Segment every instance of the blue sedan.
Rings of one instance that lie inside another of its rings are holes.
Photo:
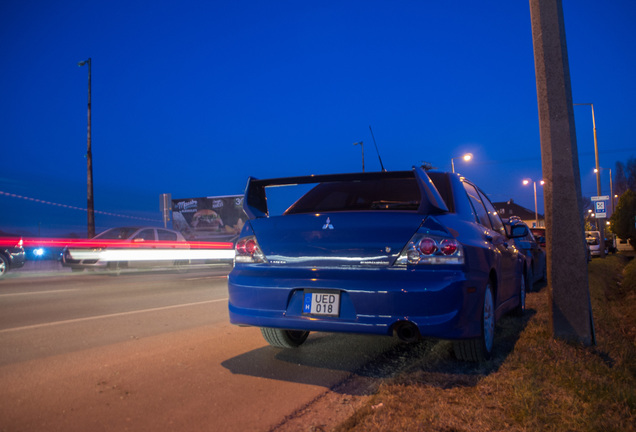
[[[470,181],[453,173],[426,171],[416,168],[407,171],[322,175],[258,180],[250,177],[245,193],[244,208],[249,218],[236,244],[235,265],[228,279],[230,321],[234,324],[260,327],[264,338],[273,346],[287,348],[300,347],[311,331],[358,333],[394,336],[408,342],[430,337],[454,340],[455,355],[462,360],[483,361],[490,358],[493,348],[495,324],[502,315],[513,310],[521,315],[525,308],[525,259],[510,239],[527,235],[527,228],[519,227],[508,234],[500,217],[485,194]],[[267,191],[273,186],[315,184],[280,216],[269,215]]]

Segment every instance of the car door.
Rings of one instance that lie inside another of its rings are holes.
[[[502,288],[505,288],[507,295],[502,296],[502,300],[506,301],[518,295],[517,289],[519,285],[523,267],[519,265],[520,255],[523,255],[516,246],[514,242],[508,237],[504,224],[495,208],[485,194],[480,190],[480,195],[485,206],[494,231],[498,233],[501,240],[502,262],[502,273],[503,277],[501,282]]]
[[[497,252],[493,254],[493,267],[497,270],[499,278],[496,303],[497,307],[509,300],[516,294],[515,290],[516,286],[515,280],[516,264],[518,252],[514,245],[508,239],[505,228],[495,209],[487,198],[473,184],[463,181],[464,187],[469,197],[477,216],[479,222],[485,229],[485,238]]]
[[[135,259],[129,262],[129,267],[135,267],[144,268],[156,266],[161,264],[161,262],[156,260],[156,257],[152,254],[156,249],[156,234],[154,228],[141,229],[138,233],[136,233],[132,239],[132,249],[134,252]]]

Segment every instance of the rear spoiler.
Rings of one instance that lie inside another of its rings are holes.
[[[422,197],[417,213],[426,214],[436,214],[449,212],[448,208],[435,186],[423,168],[415,167],[410,171],[372,172],[365,173],[335,174],[315,175],[267,179],[260,180],[249,176],[244,197],[244,210],[250,219],[269,217],[265,187],[319,183],[373,180],[387,179],[416,178]]]

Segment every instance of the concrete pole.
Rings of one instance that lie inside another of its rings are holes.
[[[533,181],[534,192],[534,196],[535,216],[535,227],[538,227],[538,213],[537,196],[536,181]]]
[[[590,346],[595,343],[587,270],[587,261],[584,231],[582,198],[569,69],[562,4],[561,0],[529,0],[530,7],[535,64],[543,175],[545,181],[544,190],[548,284],[551,300],[553,337]]]

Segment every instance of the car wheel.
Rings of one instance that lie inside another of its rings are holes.
[[[547,262],[544,261],[543,266],[542,276],[540,280],[541,282],[545,282],[547,279]],[[589,251],[588,253],[588,261],[589,259]]]
[[[522,316],[525,311],[526,301],[526,287],[528,286],[526,281],[532,280],[532,271],[533,270],[529,269],[527,279],[522,273],[521,280],[519,290],[519,303],[512,312],[517,316]]]
[[[262,335],[271,346],[282,348],[296,348],[303,344],[309,335],[309,331],[304,331],[290,330],[271,328],[261,328]]]
[[[119,276],[120,275],[122,270],[125,266],[125,264],[121,262],[116,261],[112,261],[107,264],[107,268],[111,275]]]
[[[179,273],[183,273],[187,272],[189,265],[189,261],[187,260],[177,260],[179,261],[174,261],[173,265],[177,271]]]
[[[8,263],[6,258],[1,254],[0,255],[0,278],[4,276],[6,273],[8,269]]]
[[[489,282],[485,289],[481,320],[482,334],[480,337],[473,339],[454,341],[454,350],[456,357],[460,360],[475,362],[483,362],[490,359],[494,343],[495,320],[493,295],[492,293],[491,282]]]

